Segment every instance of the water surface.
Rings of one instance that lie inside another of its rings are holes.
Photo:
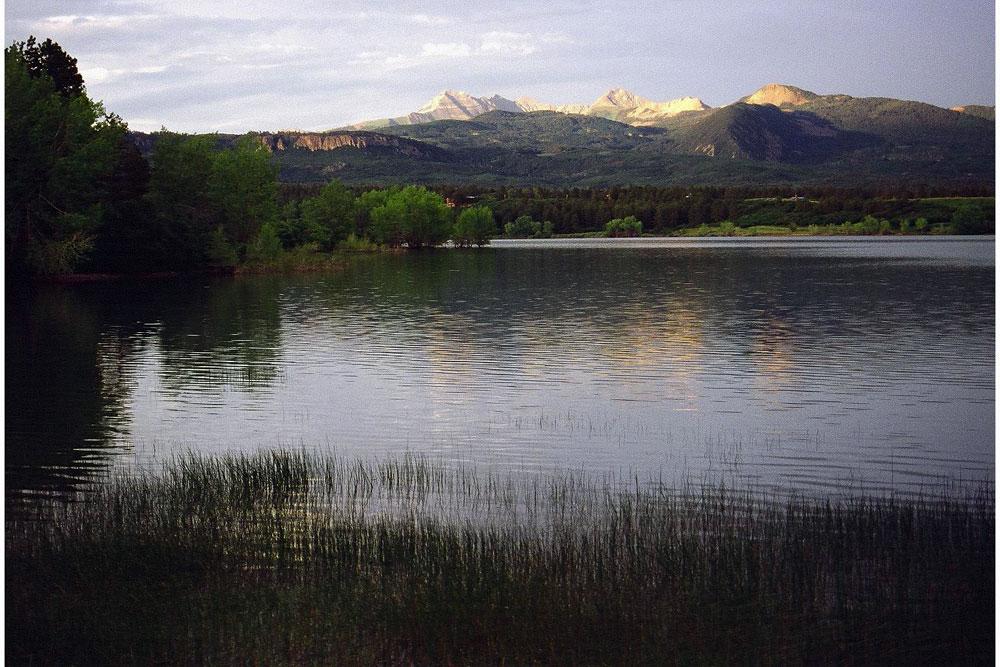
[[[990,239],[754,239],[501,242],[490,248],[356,257],[338,274],[185,279],[42,287],[7,303],[6,444],[8,490],[16,492],[75,488],[111,465],[148,465],[182,451],[217,452],[282,447],[305,447],[367,457],[410,451],[448,462],[510,468],[525,474],[567,469],[628,474],[678,484],[718,480],[818,495],[870,492],[920,493],[992,480],[994,431],[994,241]]]

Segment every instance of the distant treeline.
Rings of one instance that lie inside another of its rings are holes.
[[[943,189],[930,186],[865,188],[852,189],[815,187],[799,190],[782,187],[743,188],[642,186],[602,188],[486,188],[458,185],[433,188],[458,206],[484,205],[489,207],[501,229],[521,216],[549,222],[554,234],[594,233],[605,230],[609,221],[633,216],[642,223],[644,232],[662,234],[729,221],[738,228],[769,226],[791,228],[822,227],[860,222],[868,217],[879,220],[881,233],[902,231],[971,234],[993,233],[995,204],[992,190],[979,186]],[[319,184],[281,184],[281,199],[291,201],[319,191]]]

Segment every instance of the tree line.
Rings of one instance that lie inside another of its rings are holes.
[[[782,187],[748,188],[626,186],[609,188],[486,188],[455,186],[437,190],[453,200],[489,206],[501,228],[523,216],[550,222],[554,234],[594,233],[605,230],[609,221],[636,218],[645,233],[664,234],[728,221],[739,228],[766,226],[797,228],[855,223],[869,217],[888,222],[893,232],[915,228],[918,220],[926,220],[928,228],[957,233],[992,233],[994,228],[994,192],[978,188],[960,190],[923,188],[846,189],[817,187],[799,190]]]
[[[871,187],[852,189],[814,186],[797,190],[782,186],[753,187],[669,186],[620,186],[608,188],[486,187],[471,185],[436,186],[432,189],[459,205],[480,205],[491,208],[498,228],[512,238],[540,238],[553,235],[608,233],[612,235],[636,234],[633,223],[625,233],[618,222],[609,229],[608,222],[634,218],[646,234],[669,234],[728,222],[739,229],[759,226],[795,229],[855,225],[871,218],[878,222],[876,233],[993,233],[995,207],[992,190],[980,187],[942,188],[928,186],[905,187],[888,184],[880,188]],[[323,185],[302,183],[282,183],[280,196],[287,201],[314,195]],[[869,234],[870,220],[858,228]],[[526,221],[537,221],[538,229],[531,228]]]

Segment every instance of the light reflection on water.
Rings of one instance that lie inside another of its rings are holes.
[[[292,446],[370,457],[410,451],[448,462],[524,470],[632,471],[672,482],[721,480],[813,494],[891,491],[913,493],[992,478],[994,430],[994,243],[989,240],[729,240],[505,243],[491,249],[357,257],[340,274],[324,275],[204,278],[133,285],[99,284],[41,289],[29,303],[7,303],[7,481],[13,490],[72,486],[113,461],[149,463],[188,449],[205,452]]]

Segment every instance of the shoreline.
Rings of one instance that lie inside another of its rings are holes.
[[[663,246],[695,244],[718,245],[737,245],[745,243],[865,243],[995,242],[995,234],[955,235],[932,234],[916,235],[891,234],[887,235],[813,235],[795,234],[722,236],[718,235],[647,235],[632,237],[610,237],[595,235],[555,235],[550,238],[494,238],[488,244],[479,248],[444,245],[434,248],[420,248],[417,252],[431,250],[479,250],[485,248],[508,248],[528,246],[545,247],[567,247],[597,244],[601,246],[654,244]],[[339,251],[314,257],[315,261],[284,265],[279,264],[270,265],[254,264],[203,269],[132,273],[78,273],[32,276],[29,280],[34,283],[65,285],[133,280],[158,280],[200,276],[223,277],[276,274],[319,273],[342,269],[344,261],[351,257],[367,255],[406,254],[406,248],[381,248],[368,251]]]

